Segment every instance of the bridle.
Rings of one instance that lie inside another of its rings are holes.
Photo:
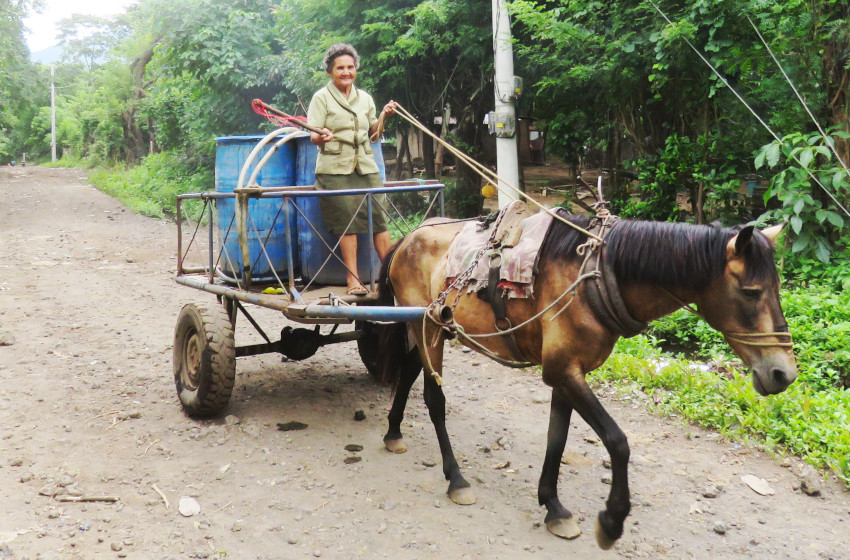
[[[782,330],[766,333],[722,333],[727,341],[734,342],[750,346],[761,347],[780,347],[793,348],[792,334],[787,329],[787,325]],[[757,339],[771,338],[769,337],[779,338],[779,341],[763,342]],[[758,340],[746,340],[749,338]]]
[[[776,327],[779,329],[773,332],[757,333],[735,332],[727,332],[719,331],[727,341],[754,347],[776,347],[793,348],[792,336],[788,329],[787,323]],[[704,315],[694,306],[685,302],[669,291],[661,288],[670,297],[680,304],[681,308],[707,321]],[[763,341],[769,338],[774,338],[779,340],[771,341]]]

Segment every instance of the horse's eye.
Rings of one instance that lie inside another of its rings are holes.
[[[762,291],[760,288],[742,288],[741,291],[744,296],[749,299],[757,300],[761,297]]]

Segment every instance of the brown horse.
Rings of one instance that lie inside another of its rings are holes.
[[[599,436],[611,457],[612,483],[605,509],[599,513],[596,534],[599,546],[607,550],[623,533],[623,523],[630,510],[627,468],[630,452],[626,436],[596,398],[584,377],[608,358],[619,336],[635,334],[618,328],[592,305],[590,280],[576,280],[588,270],[578,248],[588,240],[587,230],[580,232],[557,219],[552,222],[541,248],[532,298],[505,300],[507,317],[512,325],[520,325],[511,344],[500,335],[469,342],[471,336],[494,332],[494,310],[474,294],[445,293],[447,253],[451,242],[465,222],[432,220],[402,239],[390,254],[381,272],[380,299],[384,305],[423,306],[444,300],[442,319],[438,308],[422,322],[381,327],[382,365],[386,380],[394,382],[396,390],[384,442],[391,452],[406,452],[400,427],[410,388],[425,364],[424,398],[439,441],[449,497],[458,504],[471,504],[477,500],[468,482],[463,478],[452,450],[445,424],[445,399],[440,382],[444,339],[456,335],[466,344],[497,359],[512,361],[520,359],[542,365],[543,382],[552,387],[547,447],[538,489],[539,503],[547,508],[546,525],[553,534],[570,539],[581,534],[573,515],[559,501],[557,489],[560,461],[565,447],[572,411],[577,411]],[[670,313],[688,304],[693,305],[710,325],[724,335],[733,349],[752,370],[754,389],[763,396],[783,392],[796,378],[796,364],[778,295],[779,281],[773,257],[773,241],[782,229],[782,225],[760,231],[750,226],[731,229],[683,224],[616,220],[604,240],[601,262],[614,274],[621,298],[616,300],[634,323],[640,325]],[[561,213],[563,219],[584,228],[593,228],[592,219]],[[453,307],[453,318],[444,311]]]

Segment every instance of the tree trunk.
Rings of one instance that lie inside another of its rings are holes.
[[[422,150],[424,166],[425,179],[436,179],[435,166],[434,141],[430,136],[423,134],[422,141]],[[433,132],[433,127],[429,125],[428,129]]]
[[[410,142],[408,141],[405,145],[405,149],[404,156],[406,156],[407,164],[407,178],[411,178],[414,176],[414,172],[411,152],[410,147]]]
[[[481,194],[481,178],[476,171],[458,160],[457,165],[457,183],[451,194],[451,202],[455,209],[455,217],[462,218],[472,217],[480,215],[483,207],[483,198]],[[477,133],[477,123],[483,121],[483,116],[470,112],[460,120],[457,131],[461,143],[467,146],[480,146],[480,140]],[[475,159],[481,159],[481,153],[470,153],[469,155]]]
[[[146,141],[143,131],[139,128],[135,114],[138,101],[145,97],[145,91],[146,84],[144,78],[147,64],[152,60],[157,40],[131,62],[130,69],[134,77],[135,87],[133,93],[134,100],[130,102],[127,110],[122,113],[125,130],[125,157],[128,162],[135,162],[145,156],[150,150],[150,142]]]
[[[481,195],[481,178],[475,170],[459,161],[457,167],[457,180],[455,200],[453,202],[456,209],[456,217],[461,218],[474,217],[480,215],[483,207],[483,198]]]
[[[439,137],[444,140],[446,139],[448,132],[449,122],[451,115],[451,110],[450,105],[446,104],[444,109]],[[444,148],[442,144],[438,144],[435,156],[435,171],[436,177],[440,177],[442,173],[444,161]]]
[[[405,128],[401,128],[399,132],[401,136],[397,147],[396,162],[394,174],[394,180],[400,180],[402,176],[403,160],[405,152],[409,151],[408,148],[408,130]]]
[[[846,36],[843,41],[837,40],[824,43],[822,59],[827,98],[830,115],[831,124],[846,132],[850,132],[850,93],[848,89],[850,85],[850,72],[846,65],[846,60],[841,54],[850,51],[850,36]],[[834,146],[844,164],[850,164],[850,142],[845,139],[837,138]],[[850,18],[850,7],[844,7],[844,18]]]
[[[700,181],[698,185],[698,189],[697,193],[696,202],[693,209],[696,219],[696,223],[699,225],[705,224],[704,205],[704,182]]]

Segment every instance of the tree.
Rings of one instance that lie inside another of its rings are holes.
[[[701,175],[700,183],[709,195],[727,183],[730,156],[737,174],[754,171],[751,154],[770,138],[744,106],[686,43],[695,45],[768,124],[782,132],[799,131],[808,119],[752,27],[751,20],[782,57],[783,66],[816,113],[822,116],[831,103],[826,94],[824,74],[835,75],[834,99],[845,100],[847,86],[838,79],[847,62],[847,4],[830,0],[796,0],[779,3],[730,0],[662,1],[656,2],[671,20],[668,24],[647,0],[601,3],[594,0],[514,0],[512,8],[518,23],[519,56],[536,77],[537,89],[532,105],[550,129],[549,146],[574,161],[587,146],[606,150],[606,167],[628,166],[627,156],[616,152],[628,143],[642,160],[644,171],[659,163],[671,136],[688,139],[693,147],[699,138],[713,137],[723,143],[719,158],[707,152],[690,160],[709,162],[711,169],[682,168],[683,175]],[[830,62],[831,73],[822,71],[821,51]],[[693,186],[666,193],[668,197],[693,190]],[[647,175],[648,186],[662,170],[657,169]],[[719,182],[705,183],[706,176],[720,178]],[[826,124],[838,124],[835,117],[825,119]],[[716,143],[702,142],[707,150]]]
[[[271,0],[250,0],[234,3],[223,0],[181,1],[150,0],[140,6],[136,33],[144,29],[152,38],[145,50],[139,50],[132,60],[136,86],[145,88],[144,96],[136,95],[140,119],[146,119],[159,147],[163,149],[178,149],[199,161],[211,161],[214,136],[256,132],[262,124],[250,108],[250,101],[256,97],[269,99],[279,92],[279,78],[274,64],[278,46],[272,13],[276,5]]]
[[[130,29],[123,17],[111,18],[77,14],[73,15],[60,21],[58,26],[60,43],[63,47],[63,61],[73,64],[79,64],[88,72],[92,72],[96,66],[104,63],[110,52],[122,42],[130,34]]]
[[[32,100],[27,96],[27,92],[33,91],[34,79],[36,75],[31,65],[23,34],[23,18],[30,10],[40,8],[40,2],[25,0],[6,0],[0,3],[0,161],[16,159],[23,150],[25,139],[22,133],[28,123],[25,118],[33,112]]]
[[[491,15],[489,3],[473,3],[454,0],[427,0],[410,8],[402,6],[394,11],[386,7],[366,11],[362,29],[365,45],[376,54],[371,66],[381,71],[377,75],[376,88],[387,96],[399,100],[427,126],[432,126],[436,115],[442,116],[447,106],[458,122],[451,139],[473,157],[480,160],[483,153],[482,124],[485,113],[492,108],[492,77],[493,65]],[[460,165],[457,185],[453,195],[456,214],[460,216],[477,215],[481,211],[480,177],[465,165]]]

